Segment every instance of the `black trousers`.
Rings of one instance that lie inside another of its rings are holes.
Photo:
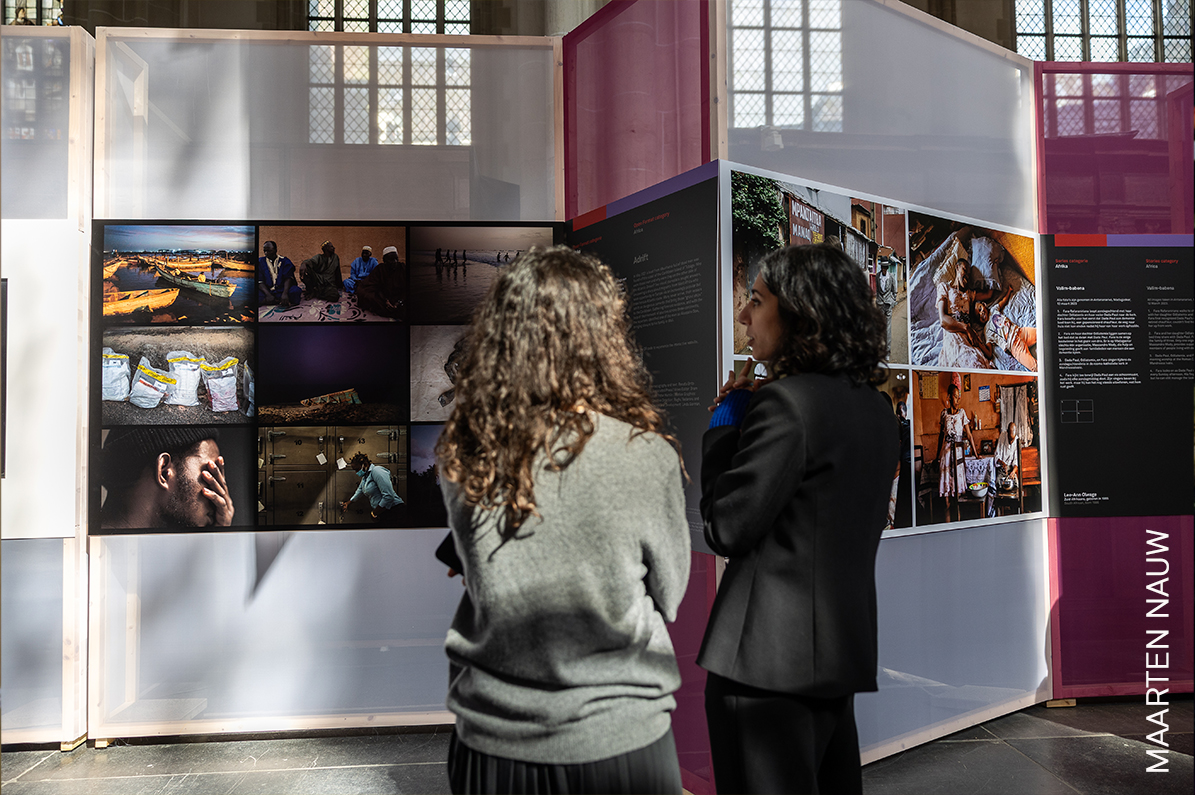
[[[670,728],[660,739],[647,746],[615,757],[582,764],[558,764],[525,762],[481,753],[472,749],[459,740],[454,730],[450,739],[448,770],[451,791],[458,795],[462,793],[524,793],[528,795],[587,793],[612,795],[619,793],[646,795],[681,795],[682,786],[675,742]]]
[[[862,792],[861,767],[852,695],[826,699],[805,697],[754,688],[710,673],[706,681],[705,700],[716,786],[719,793],[849,793],[856,795]]]

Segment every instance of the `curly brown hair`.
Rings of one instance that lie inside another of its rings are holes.
[[[456,405],[436,446],[440,474],[460,486],[466,504],[504,510],[503,537],[509,540],[530,516],[537,515],[533,473],[536,457],[543,452],[549,471],[562,471],[579,455],[596,429],[591,411],[626,422],[642,433],[653,432],[677,444],[663,429],[665,418],[652,404],[650,376],[630,335],[621,288],[609,269],[597,259],[564,246],[531,249],[501,271],[473,317],[456,383]]]
[[[778,299],[780,317],[785,332],[778,352],[770,366],[779,374],[809,373],[846,374],[855,385],[884,383],[886,375],[881,363],[888,356],[886,318],[874,301],[871,289],[861,269],[837,247],[826,244],[787,247],[770,253],[761,260],[759,274],[766,286]]]

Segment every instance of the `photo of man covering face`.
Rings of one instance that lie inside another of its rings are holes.
[[[168,530],[215,529],[253,523],[252,506],[245,504],[248,496],[244,486],[244,462],[230,467],[223,453],[233,452],[244,458],[240,450],[249,439],[239,439],[245,430],[187,426],[163,427],[130,426],[113,428],[108,432],[101,449],[101,482],[106,492],[103,498],[100,525],[103,530],[143,528]],[[222,451],[222,438],[227,449]]]

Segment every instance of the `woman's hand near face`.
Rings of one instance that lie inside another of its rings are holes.
[[[713,404],[707,408],[712,413],[729,393],[737,389],[747,388],[754,391],[761,383],[752,379],[751,374],[756,364],[752,358],[748,357],[741,370],[737,374],[733,369],[729,372],[727,381],[721,386]],[[766,383],[770,378],[762,382]]]

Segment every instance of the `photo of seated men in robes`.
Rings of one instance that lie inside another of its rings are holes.
[[[276,241],[268,240],[262,246],[263,256],[258,258],[257,273],[259,306],[276,305],[285,309],[299,304],[302,298],[302,288],[298,286],[295,266],[288,257],[279,255]]]
[[[406,319],[407,273],[404,258],[406,232],[403,227],[376,226],[260,226],[257,236],[264,241],[258,271],[260,309],[258,318],[263,322],[290,321],[304,322],[382,322]],[[286,279],[292,272],[285,266],[292,263],[293,281]],[[358,252],[341,258],[342,251]],[[293,259],[282,256],[278,252],[289,253]],[[381,259],[374,253],[381,250]]]
[[[248,507],[248,489],[246,481],[247,451],[250,437],[248,430],[195,426],[120,426],[107,431],[100,450],[102,495],[100,526],[105,531],[133,529],[186,531],[196,529],[217,529],[253,523],[252,511]],[[240,459],[231,466],[224,456],[228,451]]]

